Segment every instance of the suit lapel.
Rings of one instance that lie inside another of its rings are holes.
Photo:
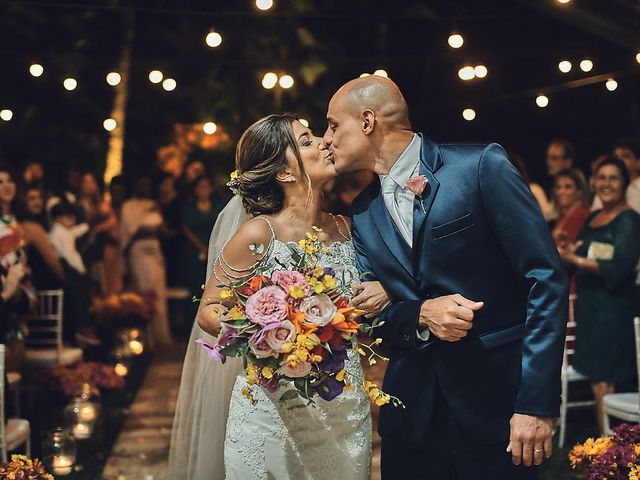
[[[415,251],[419,245],[418,241],[420,237],[425,221],[431,209],[440,186],[439,182],[434,174],[442,165],[442,160],[438,145],[428,139],[420,133],[422,140],[420,168],[419,170],[421,175],[425,175],[428,180],[427,185],[423,193],[422,198],[416,197],[414,201],[413,218],[413,245]]]
[[[386,245],[399,263],[405,270],[408,274],[412,276],[411,259],[411,251],[409,247],[402,237],[386,208],[380,189],[378,189],[377,196],[372,200],[369,211],[372,221]]]

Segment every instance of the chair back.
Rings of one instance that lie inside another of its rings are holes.
[[[27,317],[27,322],[30,333],[26,340],[27,347],[43,347],[56,348],[59,356],[61,355],[63,344],[63,300],[64,302],[63,290],[59,289],[57,290],[40,290],[36,292],[37,300],[37,304],[34,312]]]
[[[640,401],[640,317],[635,317],[634,320],[635,342],[636,346],[636,357],[637,369],[639,388],[639,403]],[[639,412],[640,410],[640,402],[639,404]]]
[[[1,448],[0,457],[0,462],[7,462],[6,438],[5,427],[5,397],[5,357],[6,347],[4,344],[0,344],[0,450]]]
[[[574,346],[576,337],[575,332],[576,322],[571,320],[567,322],[567,328],[565,338],[564,347],[564,351],[562,369],[565,370],[571,365],[571,361],[573,356],[575,352]]]

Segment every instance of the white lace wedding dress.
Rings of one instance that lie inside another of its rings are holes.
[[[242,389],[249,386],[243,373],[237,376],[231,399],[227,423],[224,450],[226,480],[325,480],[365,480],[369,478],[370,469],[372,430],[369,402],[366,393],[361,390],[363,375],[357,352],[350,351],[345,366],[356,389],[342,394],[332,401],[326,401],[316,396],[314,406],[307,406],[305,400],[301,399],[280,402],[279,397],[290,388],[280,387],[274,395],[259,387],[253,386],[253,394],[257,402],[253,405],[242,393]],[[333,243],[329,248],[330,253],[322,256],[318,265],[341,271],[353,282],[357,282],[359,277],[355,262],[355,251],[351,241]],[[298,248],[296,244],[280,242],[275,237],[266,259],[269,272],[293,264],[290,248]]]

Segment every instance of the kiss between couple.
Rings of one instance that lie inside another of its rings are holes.
[[[561,369],[568,295],[566,276],[540,210],[523,180],[498,144],[437,144],[411,129],[407,105],[397,86],[388,79],[372,76],[350,81],[338,90],[327,107],[328,128],[321,139],[288,114],[269,115],[250,126],[237,146],[237,194],[221,214],[212,233],[207,282],[185,360],[172,436],[169,478],[197,480],[235,479],[369,479],[372,435],[368,394],[359,388],[345,392],[333,401],[317,400],[315,406],[278,401],[281,394],[255,388],[254,403],[242,396],[249,384],[240,360],[232,357],[224,366],[210,361],[194,340],[220,333],[220,322],[213,313],[221,302],[220,284],[239,278],[260,264],[269,272],[293,265],[292,246],[315,226],[321,227],[320,237],[328,246],[318,265],[352,274],[352,304],[384,321],[372,334],[380,338],[391,355],[382,390],[402,400],[405,408],[381,407],[382,479],[537,479],[537,466],[552,452],[552,419],[559,414]],[[323,189],[337,174],[366,169],[380,175],[354,202],[352,221],[319,211]],[[357,352],[350,353],[345,366],[356,387],[363,381]],[[259,259],[249,245],[265,245]]]

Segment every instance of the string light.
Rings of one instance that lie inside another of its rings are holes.
[[[563,4],[567,4],[572,0],[556,0],[559,2],[557,3]]]
[[[71,91],[75,90],[77,87],[78,83],[76,79],[72,78],[67,78],[63,81],[63,85],[66,90]]]
[[[458,77],[464,81],[468,81],[473,79],[476,75],[474,67],[470,66],[464,66],[466,67],[462,67],[458,72]]]
[[[256,0],[255,4],[257,8],[263,11],[264,11],[268,10],[272,8],[274,3],[273,0]]]
[[[106,77],[106,80],[109,85],[114,86],[118,85],[121,81],[121,75],[117,72],[109,72]]]
[[[606,89],[611,92],[615,91],[618,87],[618,83],[615,79],[611,78],[610,78],[606,81],[605,85]]]
[[[636,58],[635,56],[637,62],[640,63],[640,52],[636,54]]]
[[[458,49],[462,47],[464,43],[464,39],[462,35],[457,33],[453,33],[455,34],[451,34],[448,38],[448,43],[451,48]]]
[[[559,62],[558,66],[559,70],[563,73],[567,73],[571,71],[572,67],[572,65],[570,61],[564,60],[560,62]]]
[[[541,94],[536,97],[536,103],[538,107],[543,108],[547,107],[549,103],[549,98],[546,96]]]
[[[463,110],[462,115],[465,120],[469,121],[473,121],[476,117],[476,113],[474,109],[468,108]]]
[[[214,134],[217,130],[217,125],[213,122],[207,122],[203,124],[203,130],[205,134],[210,135]]]
[[[205,39],[206,44],[211,48],[215,48],[221,45],[223,40],[221,34],[215,31],[210,31],[207,35]]]
[[[150,82],[156,84],[161,83],[164,77],[162,72],[158,70],[152,70],[149,74],[148,78],[149,78]]]
[[[479,78],[484,78],[487,76],[488,72],[487,67],[483,65],[479,65],[474,68],[474,70],[475,76]]]
[[[309,121],[304,118],[300,118],[299,121],[304,127],[309,128]]]
[[[262,84],[263,88],[267,89],[271,89],[275,87],[278,82],[278,76],[273,72],[269,72],[264,75],[264,76],[262,80]]]
[[[13,118],[13,114],[12,110],[8,109],[4,109],[0,111],[0,119],[1,119],[7,122],[11,120]]]
[[[580,69],[584,72],[588,72],[592,70],[593,68],[593,63],[592,61],[588,59],[585,59],[580,62]]]
[[[177,81],[171,78],[167,78],[162,82],[162,86],[165,91],[172,91],[176,89],[177,85]]]
[[[40,77],[44,72],[44,68],[42,65],[38,64],[34,64],[30,65],[29,70],[30,74],[34,77]]]
[[[383,69],[379,69],[374,71],[373,75],[382,77],[387,78],[388,78],[388,73]]]
[[[287,89],[291,88],[294,84],[294,80],[292,76],[288,75],[284,75],[279,79],[278,83],[283,89]]]
[[[128,373],[128,369],[126,365],[122,363],[116,363],[114,367],[114,370],[117,375],[123,377],[127,375]]]
[[[112,118],[104,119],[103,126],[105,130],[110,132],[114,130],[117,126],[117,121]]]
[[[360,76],[360,78],[367,77],[371,75],[370,73],[362,73]]]

